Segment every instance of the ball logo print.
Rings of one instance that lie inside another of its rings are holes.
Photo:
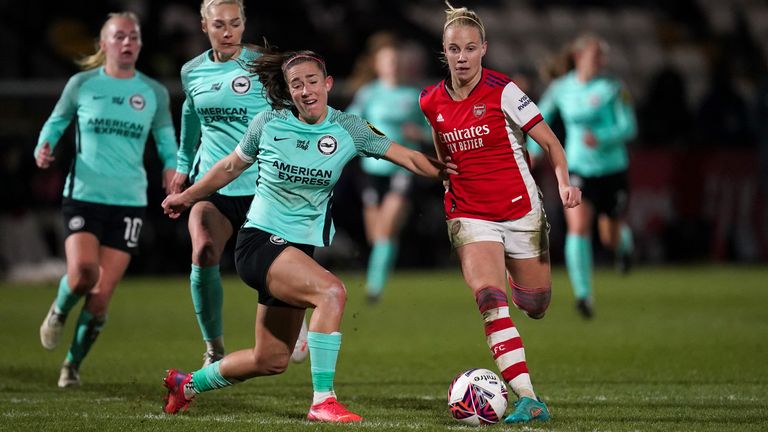
[[[492,424],[499,422],[505,411],[508,403],[508,395],[505,383],[493,372],[487,369],[478,368],[468,370],[458,375],[451,383],[449,389],[448,402],[449,410],[453,418],[467,424],[473,425]]]

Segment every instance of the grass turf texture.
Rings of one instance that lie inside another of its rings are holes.
[[[470,429],[451,419],[446,406],[447,387],[454,375],[473,366],[496,370],[484,340],[482,322],[473,299],[456,270],[426,272],[397,272],[376,307],[365,304],[361,274],[340,274],[350,291],[335,386],[341,401],[366,418],[362,425],[313,425],[304,420],[311,398],[309,362],[290,366],[285,375],[257,378],[235,386],[199,395],[186,415],[172,416],[161,413],[164,371],[171,366],[189,370],[199,368],[203,351],[185,277],[159,279],[127,277],[114,296],[106,328],[81,368],[82,389],[57,389],[58,369],[69,345],[80,304],[71,313],[61,344],[52,354],[39,347],[38,327],[55,294],[55,284],[20,286],[0,283],[0,347],[0,430],[145,430],[268,431],[319,430],[364,430],[369,431]],[[613,431],[755,431],[768,429],[768,269],[762,267],[679,267],[670,268],[639,268],[626,278],[605,269],[596,274],[597,291],[596,318],[586,322],[577,315],[564,271],[555,268],[553,302],[544,321],[532,321],[513,309],[512,316],[523,338],[535,388],[551,408],[553,420],[547,423],[489,426],[494,430]],[[256,294],[233,276],[225,279],[225,343],[230,350],[252,346]]]

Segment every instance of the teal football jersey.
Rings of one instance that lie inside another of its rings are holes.
[[[362,87],[357,93],[351,105],[346,109],[347,113],[356,114],[369,122],[395,142],[416,150],[420,144],[407,139],[403,136],[403,127],[405,123],[410,123],[423,129],[424,139],[431,140],[429,125],[426,120],[419,106],[420,89],[407,86],[399,86],[393,87],[377,80]],[[370,174],[388,176],[399,171],[409,172],[403,168],[383,159],[365,158],[361,160],[362,170]]]
[[[335,232],[332,217],[333,189],[347,163],[356,156],[379,157],[385,153],[392,141],[360,117],[342,112],[329,107],[326,119],[320,124],[309,124],[299,121],[290,110],[284,110],[263,112],[255,118],[236,150],[241,159],[255,165],[258,171],[254,198],[244,226],[257,228],[279,236],[291,242],[319,246],[329,246]]]
[[[260,55],[257,51],[245,47],[237,59],[225,62],[213,62],[211,49],[189,61],[182,67],[181,74],[182,85],[185,95],[185,101],[182,107],[182,114],[180,139],[181,143],[178,154],[178,171],[190,175],[190,182],[198,181],[219,160],[230,154],[240,141],[250,122],[257,114],[270,108],[263,91],[263,87],[256,76],[251,76],[246,69],[246,64]],[[257,167],[253,167],[218,192],[224,195],[233,196],[253,195],[257,174]]]
[[[101,204],[129,206],[147,206],[147,181],[143,158],[146,142],[151,131],[165,169],[175,168],[177,147],[175,131],[172,120],[167,89],[158,82],[137,71],[131,79],[120,79],[108,76],[102,67],[76,74],[69,79],[52,113],[41,130],[35,152],[47,141],[53,149],[72,120],[76,115],[76,149],[73,162],[65,183],[63,197]]]
[[[603,176],[626,170],[629,162],[626,142],[635,136],[637,128],[635,114],[627,91],[619,81],[607,76],[598,76],[587,82],[579,81],[573,71],[552,82],[537,104],[546,121],[559,111],[564,123],[566,132],[565,149],[570,171],[586,177]],[[583,138],[587,129],[593,133],[598,144],[593,148],[586,145]]]

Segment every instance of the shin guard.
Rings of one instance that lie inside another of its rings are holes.
[[[543,288],[538,288],[534,289],[522,287],[509,278],[509,281],[512,293],[512,300],[516,307],[524,312],[528,316],[533,319],[539,319],[543,318],[550,303],[551,297],[551,286]]]

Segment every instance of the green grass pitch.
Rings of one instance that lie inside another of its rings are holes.
[[[113,299],[106,328],[81,368],[82,388],[62,390],[56,387],[59,368],[71,339],[78,306],[68,321],[62,344],[52,353],[39,346],[38,327],[56,291],[53,283],[22,286],[0,283],[0,431],[151,430],[259,431],[332,430],[396,431],[469,430],[449,417],[446,402],[448,384],[457,373],[476,366],[496,370],[485,342],[481,320],[473,299],[456,270],[398,272],[394,275],[381,303],[373,307],[365,304],[360,273],[340,273],[350,293],[342,330],[344,336],[335,385],[341,401],[366,418],[361,425],[315,425],[304,420],[311,399],[310,362],[292,366],[281,376],[261,378],[198,396],[187,414],[172,417],[161,412],[164,370],[173,366],[192,371],[200,366],[203,349],[184,276],[163,279],[127,277]],[[555,268],[553,300],[545,320],[532,321],[514,309],[511,314],[523,337],[535,389],[551,408],[553,421],[520,426],[494,425],[488,430],[619,431],[768,431],[768,268],[699,266],[640,268],[625,278],[603,268],[596,275],[596,318],[588,322],[578,317],[563,268]],[[233,276],[225,278],[225,341],[229,350],[252,346],[256,294]]]

